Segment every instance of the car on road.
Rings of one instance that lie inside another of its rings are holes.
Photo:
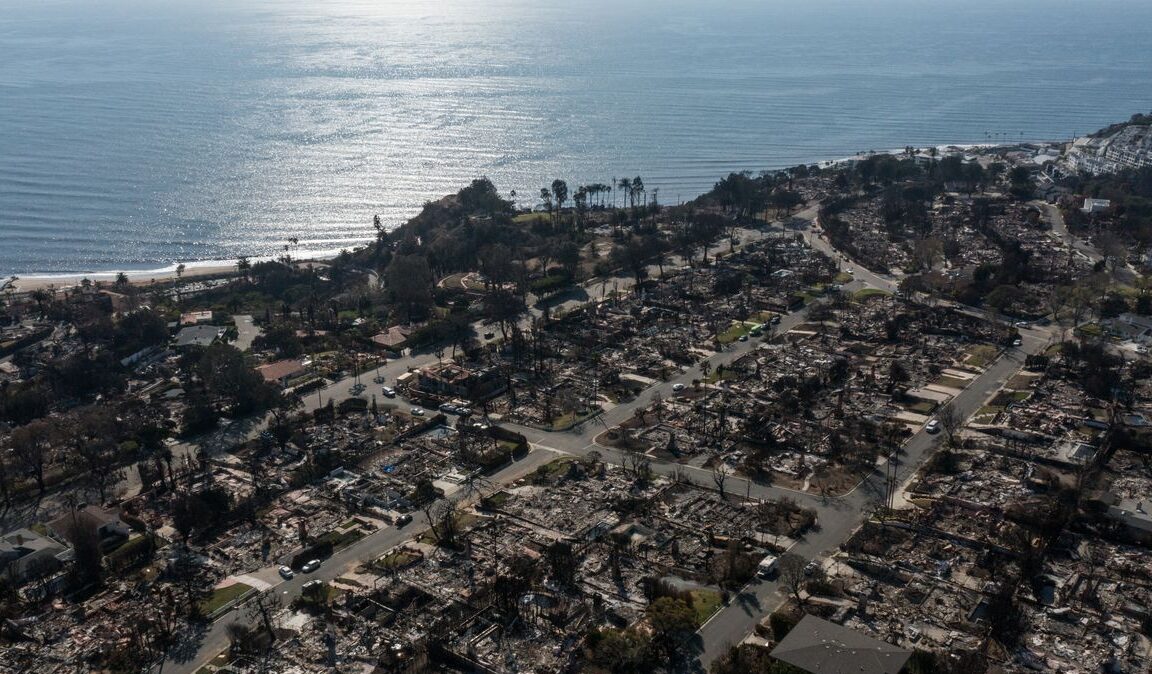
[[[409,514],[401,514],[396,518],[395,523],[398,528],[402,528],[412,521],[412,516]]]
[[[769,578],[776,574],[778,566],[778,558],[774,555],[766,555],[759,563],[757,569],[757,574],[762,578]]]
[[[820,563],[815,560],[811,560],[804,567],[803,571],[805,576],[811,576],[817,572],[821,567]]]
[[[675,383],[672,387],[672,391],[678,392],[682,391],[686,388],[685,384],[681,383]]]
[[[750,339],[749,338],[747,334],[743,334],[739,336],[738,340],[741,342],[746,342]]]
[[[323,581],[317,580],[308,581],[304,583],[301,588],[304,593],[313,592],[317,590],[313,588],[318,588],[323,585]]]
[[[423,409],[419,407],[413,407],[410,412],[412,416],[420,417],[424,416],[425,413]]]
[[[300,568],[303,573],[311,573],[318,569],[321,565],[321,561],[318,559],[314,559],[307,562]]]
[[[1012,344],[1013,347],[1021,347],[1022,345],[1022,340],[1020,339],[1015,339]]]
[[[940,432],[940,423],[938,419],[931,419],[925,426],[925,431],[930,434],[934,434]]]
[[[286,580],[294,578],[294,573],[290,567],[286,566],[280,566],[278,570],[279,574],[282,578]]]
[[[439,411],[444,413],[453,414],[458,414],[458,409],[455,405],[448,403],[444,403],[439,406]]]
[[[382,393],[385,397],[390,398],[396,398],[396,392],[393,388],[385,385],[382,389]]]
[[[770,321],[771,324],[779,324],[781,321],[781,317],[778,315],[773,315],[773,316]]]

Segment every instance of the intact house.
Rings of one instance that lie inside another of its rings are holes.
[[[55,537],[61,540],[69,540],[69,535],[76,527],[82,534],[95,536],[99,539],[101,549],[108,550],[125,541],[130,533],[130,528],[119,518],[119,512],[93,506],[86,506],[67,513],[47,524],[49,532]]]
[[[0,538],[0,570],[3,576],[20,584],[54,571],[59,568],[70,552],[68,547],[54,539],[26,528],[3,534]]]
[[[296,358],[282,360],[266,364],[256,368],[266,382],[274,383],[286,388],[291,386],[292,382],[309,373],[308,367],[311,362],[307,359]]]
[[[225,330],[221,327],[208,325],[196,325],[183,328],[176,336],[175,343],[175,348],[186,348],[195,346],[206,347],[211,345],[224,335]]]
[[[878,640],[849,628],[827,621],[812,615],[806,615],[771,652],[772,657],[814,674],[899,674],[912,653],[887,642]]]

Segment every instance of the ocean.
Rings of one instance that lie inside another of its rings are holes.
[[[275,255],[295,236],[297,255],[332,253],[371,238],[373,214],[395,227],[431,201],[484,174],[523,205],[535,205],[540,187],[562,177],[572,186],[639,175],[664,204],[691,199],[729,171],[770,169],[896,147],[1070,138],[1152,108],[1152,3],[1145,0],[735,0],[721,3],[698,0],[489,0],[0,0],[0,275],[160,269],[176,264]]]

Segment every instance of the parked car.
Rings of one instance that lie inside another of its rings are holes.
[[[294,578],[294,573],[290,567],[286,566],[280,566],[278,570],[280,576],[286,580]]]
[[[318,569],[321,565],[321,561],[318,559],[314,559],[307,562],[300,568],[303,573],[310,573]]]
[[[439,406],[439,411],[446,413],[452,414],[456,414],[457,410],[456,406],[449,403],[444,403]]]
[[[925,427],[925,431],[930,434],[934,434],[940,432],[940,422],[936,419],[932,419],[927,423]]]
[[[413,520],[411,514],[402,514],[396,518],[395,523],[398,528],[402,528]]]
[[[488,331],[483,334],[484,339],[486,340],[490,340],[495,338],[495,334],[491,331]]]
[[[771,324],[779,324],[781,321],[781,317],[778,315],[773,315],[773,316],[770,321]]]
[[[420,417],[424,416],[425,413],[423,409],[419,407],[412,407],[411,410],[411,415],[413,416]]]
[[[803,571],[806,576],[810,576],[816,573],[821,567],[819,562],[815,560],[810,560],[805,566]]]
[[[672,391],[678,392],[682,391],[686,388],[685,384],[681,383],[675,383],[672,387]]]
[[[743,334],[739,336],[738,340],[741,342],[746,342],[750,339],[749,338],[747,334]]]
[[[388,398],[396,398],[396,391],[392,388],[387,386],[383,386],[382,391],[383,395]]]
[[[776,573],[778,566],[778,558],[774,555],[766,555],[758,565],[757,572],[760,577],[765,578],[770,578]]]

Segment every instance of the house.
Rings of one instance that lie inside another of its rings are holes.
[[[67,540],[74,527],[87,534],[93,534],[100,539],[101,547],[107,547],[121,539],[127,538],[130,532],[129,528],[120,518],[118,512],[94,506],[85,506],[63,515],[47,525],[50,533],[55,537],[61,540]]]
[[[38,575],[52,571],[59,567],[62,561],[61,557],[70,551],[68,547],[53,539],[26,528],[3,534],[0,538],[0,570],[3,576],[19,582],[23,582]]]
[[[1081,209],[1083,213],[1090,214],[1104,212],[1111,206],[1110,200],[1104,199],[1085,198]]]
[[[385,331],[373,336],[371,340],[375,346],[391,351],[399,351],[406,347],[407,341],[413,331],[410,327],[397,325],[390,327]]]
[[[175,347],[180,348],[186,348],[194,346],[206,347],[211,345],[224,334],[224,329],[217,326],[203,325],[184,327],[176,336]]]
[[[912,652],[812,615],[806,615],[771,652],[772,657],[792,665],[812,674],[899,674],[912,654]]]
[[[287,387],[291,381],[306,373],[311,360],[298,358],[282,360],[260,366],[257,369],[266,382],[278,384],[283,387]]]

